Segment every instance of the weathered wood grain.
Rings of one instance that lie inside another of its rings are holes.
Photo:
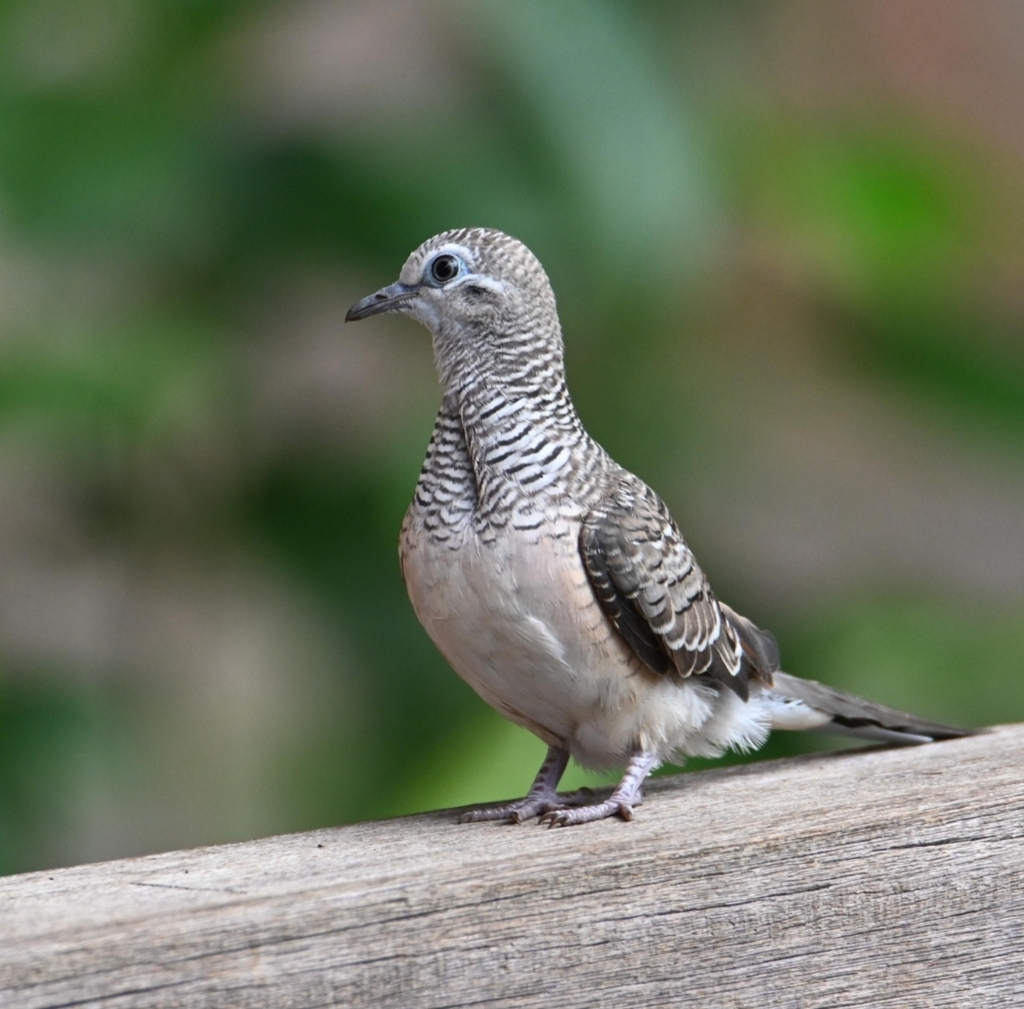
[[[1024,725],[961,740],[906,749],[825,755],[670,778],[653,783],[635,822],[608,821],[561,831],[487,824],[458,826],[450,812],[0,879],[0,1004],[25,1009],[62,1006],[146,1007],[491,1006],[911,1007],[1024,1005]]]

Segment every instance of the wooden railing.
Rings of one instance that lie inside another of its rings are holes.
[[[924,746],[797,758],[656,780],[632,824],[614,820],[568,829],[457,824],[450,811],[0,879],[0,1005],[25,1009],[62,1006],[147,1007],[503,1006],[908,1007],[1024,1006],[1024,726],[1010,726],[965,739]]]

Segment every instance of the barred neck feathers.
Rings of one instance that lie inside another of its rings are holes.
[[[460,415],[480,500],[480,511],[488,520],[499,521],[504,514],[520,513],[524,518],[520,525],[536,525],[540,519],[537,506],[570,490],[579,451],[587,439],[568,396],[558,394],[527,396],[510,394],[508,388],[496,387],[478,397],[465,397],[460,404]]]
[[[459,545],[461,533],[470,527],[478,511],[477,482],[468,453],[462,423],[457,410],[446,400],[439,410],[423,467],[415,490],[413,506],[429,535],[437,541],[446,542],[455,547]]]

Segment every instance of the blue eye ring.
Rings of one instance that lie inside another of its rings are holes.
[[[462,267],[458,258],[450,254],[440,254],[432,261],[428,269],[430,277],[435,283],[442,285],[452,280],[459,275]]]

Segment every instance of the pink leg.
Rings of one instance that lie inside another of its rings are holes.
[[[511,803],[468,811],[460,817],[460,822],[465,823],[492,820],[507,820],[513,823],[520,823],[539,814],[561,809],[574,802],[586,801],[589,790],[562,796],[557,793],[557,786],[567,766],[569,754],[565,748],[551,746],[547,755],[526,797]]]
[[[577,825],[617,815],[628,821],[633,819],[633,808],[642,801],[642,784],[656,763],[656,757],[651,753],[640,751],[630,756],[624,775],[619,784],[608,799],[601,803],[569,809],[558,809],[545,811],[538,821],[551,827]]]

